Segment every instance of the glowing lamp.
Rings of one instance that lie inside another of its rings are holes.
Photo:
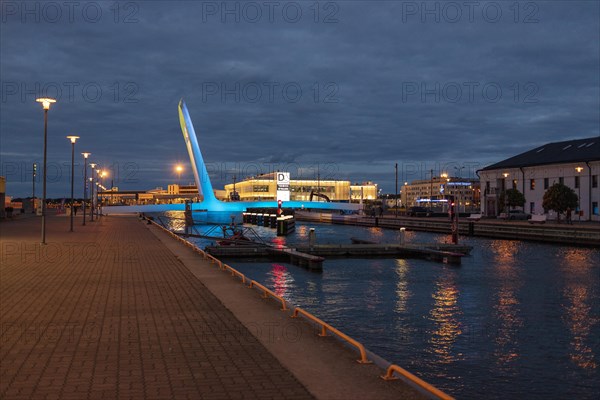
[[[37,97],[36,102],[42,103],[43,109],[45,110],[49,110],[51,104],[56,102],[56,100],[52,98],[38,98]]]

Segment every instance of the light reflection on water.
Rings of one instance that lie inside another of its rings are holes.
[[[476,238],[462,238],[474,247],[472,256],[465,258],[461,267],[455,267],[417,259],[330,259],[325,262],[323,274],[318,274],[287,263],[248,262],[232,259],[227,262],[251,278],[263,283],[295,305],[301,306],[365,344],[370,349],[390,361],[398,364],[458,398],[595,398],[600,391],[600,346],[600,251],[534,243]],[[399,231],[345,226],[298,223],[295,235],[277,239],[272,229],[253,227],[271,242],[290,245],[307,244],[309,228],[316,228],[318,243],[350,243],[351,237],[390,242],[399,242]],[[414,232],[405,232],[406,242],[448,242],[449,235]]]
[[[505,364],[515,361],[519,356],[519,334],[523,321],[521,317],[520,302],[516,295],[521,288],[522,281],[516,261],[517,255],[521,242],[504,240],[492,240],[490,246],[493,256],[491,261],[494,268],[494,276],[498,286],[493,296],[494,300],[493,308],[496,318],[499,322],[495,340],[495,348],[494,352],[497,367],[510,372],[510,366]]]
[[[430,333],[429,344],[427,351],[433,353],[437,363],[450,364],[462,358],[462,354],[458,352],[454,351],[453,347],[459,335],[462,333],[460,321],[462,313],[458,303],[459,291],[453,278],[451,273],[444,271],[437,282],[435,291],[432,295],[434,302],[429,314],[429,318],[433,323],[434,330]]]
[[[598,368],[597,355],[592,348],[594,341],[597,348],[599,337],[591,337],[591,327],[600,322],[599,313],[592,314],[592,294],[589,285],[585,280],[593,267],[592,252],[586,249],[565,249],[562,253],[562,269],[567,276],[566,285],[563,290],[564,303],[563,307],[565,311],[562,317],[571,334],[569,359],[580,368],[592,370]]]

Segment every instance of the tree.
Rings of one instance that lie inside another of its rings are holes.
[[[504,208],[506,204],[509,206],[509,210],[513,207],[523,207],[526,201],[525,196],[521,192],[516,189],[509,189],[504,192],[502,192],[499,199],[500,205]],[[504,212],[508,212],[508,210],[504,210]]]
[[[576,209],[578,202],[578,197],[574,190],[563,184],[559,183],[555,183],[545,192],[543,199],[543,207],[545,211],[550,210],[556,211],[558,215],[558,221],[560,221],[560,214],[565,212],[569,209]]]

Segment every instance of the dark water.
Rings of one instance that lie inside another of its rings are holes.
[[[257,263],[228,260],[229,264],[253,279],[260,281],[293,304],[303,307],[363,343],[369,349],[391,362],[396,363],[458,398],[516,398],[598,399],[600,391],[600,250],[514,241],[467,238],[463,241],[475,247],[471,256],[464,258],[462,266],[458,267],[417,259],[334,259],[325,261],[323,274],[314,273],[293,265],[268,262]],[[319,243],[348,243],[352,236],[391,242],[398,240],[398,232],[373,228],[301,223],[292,237],[276,238],[272,230],[259,228],[261,233],[282,244],[307,243],[309,228],[315,227]],[[447,241],[446,235],[407,232],[407,242]]]

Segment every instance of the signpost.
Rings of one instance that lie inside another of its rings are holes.
[[[277,190],[276,195],[278,201],[290,201],[290,172],[276,172],[277,180]]]

